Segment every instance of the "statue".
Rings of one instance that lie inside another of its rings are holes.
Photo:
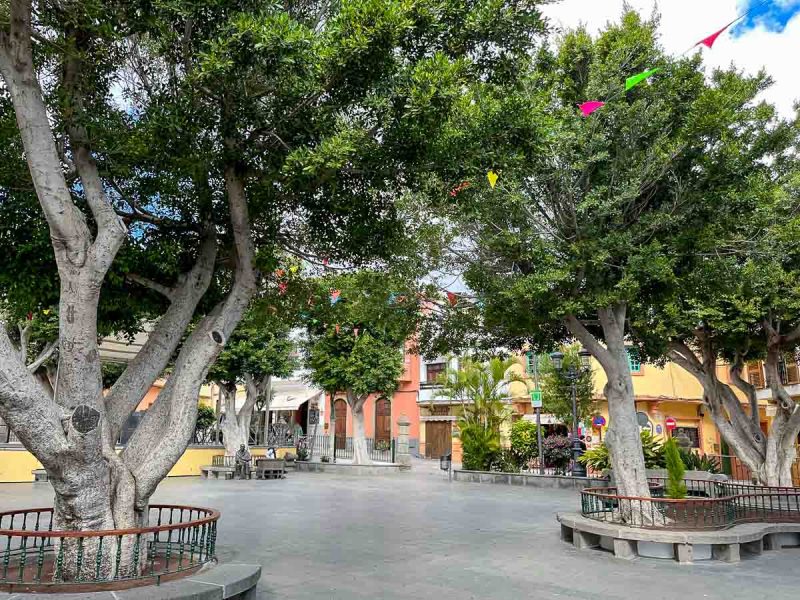
[[[245,445],[241,444],[239,449],[235,455],[235,473],[240,479],[249,478],[250,472],[250,468],[251,456]]]

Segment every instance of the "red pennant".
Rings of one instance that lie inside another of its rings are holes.
[[[470,186],[470,182],[468,181],[464,181],[450,191],[450,196],[454,197],[460,192]]]
[[[322,264],[325,266],[327,266],[329,262],[329,259],[326,257],[322,259]]]
[[[288,286],[289,285],[284,282],[280,282],[278,286],[279,292],[280,295],[284,295],[286,293]]]
[[[33,314],[32,312],[28,312],[27,315],[27,320],[32,322]]]
[[[705,38],[696,43],[695,46],[700,45],[704,45],[709,48],[712,48],[717,38],[739,19],[740,17],[733,21],[724,26],[724,27]]]
[[[455,306],[457,302],[457,295],[449,291],[447,293],[447,298],[451,306]]]

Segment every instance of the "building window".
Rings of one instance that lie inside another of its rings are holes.
[[[752,362],[747,364],[747,379],[754,387],[761,388],[765,387],[765,382],[763,373],[760,362]]]
[[[800,383],[800,374],[797,363],[793,354],[787,353],[782,357],[781,366],[781,377],[783,385],[791,385]]]
[[[636,374],[640,374],[642,369],[639,353],[638,349],[630,347],[632,348],[627,348],[627,354],[629,369],[631,373]]]
[[[444,373],[446,369],[446,363],[442,362],[437,363],[426,363],[426,383],[436,383],[438,378],[440,374]]]
[[[696,427],[675,427],[672,432],[672,438],[673,438],[680,442],[679,438],[683,438],[688,439],[688,447],[693,448],[700,448],[699,437],[699,429]]]

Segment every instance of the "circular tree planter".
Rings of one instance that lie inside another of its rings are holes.
[[[186,576],[215,561],[216,527],[220,513],[213,509],[176,505],[150,505],[149,510],[149,526],[130,529],[90,531],[54,531],[53,508],[34,508],[0,513],[0,592],[86,592],[123,589],[161,583]]]

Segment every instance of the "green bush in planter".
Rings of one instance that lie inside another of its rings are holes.
[[[521,467],[527,464],[531,460],[538,456],[537,426],[532,422],[520,419],[512,424],[510,437],[511,443],[511,448],[519,466]]]
[[[571,458],[571,440],[567,436],[553,435],[546,437],[543,441],[543,453],[546,466],[554,468],[557,473],[565,473],[570,462]]]
[[[663,445],[647,430],[643,430],[640,435],[642,444],[646,468],[651,469],[663,468],[665,466]],[[579,458],[580,462],[595,471],[600,472],[610,470],[612,466],[608,449],[604,443],[596,447],[588,450]]]
[[[681,454],[675,439],[671,438],[664,444],[664,452],[666,465],[668,476],[666,486],[666,494],[668,498],[677,499],[682,499],[686,497],[687,489],[684,479],[685,473],[685,467],[681,459]]]

